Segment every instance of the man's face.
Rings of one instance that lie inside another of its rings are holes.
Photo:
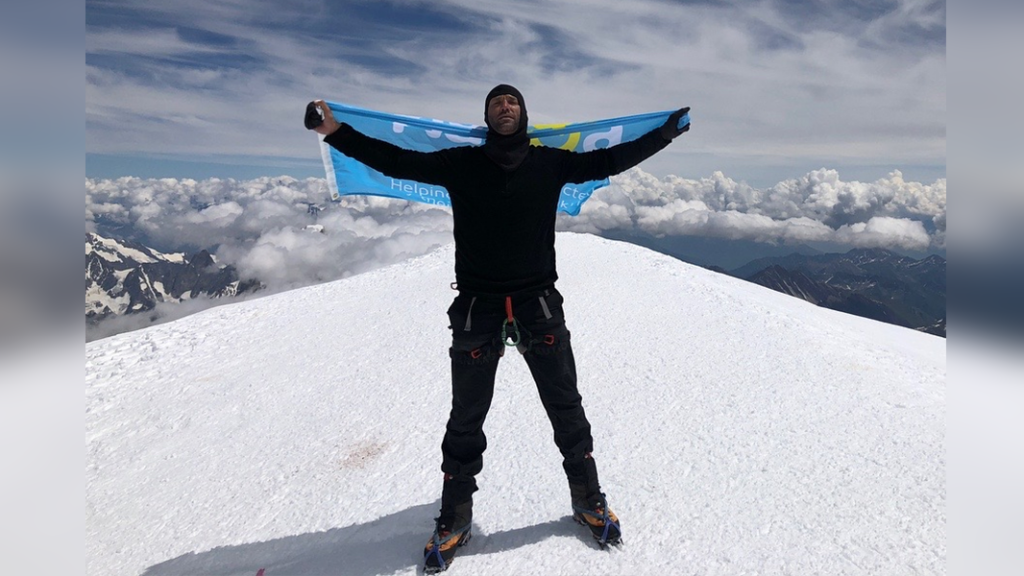
[[[493,97],[488,103],[487,115],[490,126],[498,133],[502,135],[508,135],[513,134],[519,127],[521,110],[519,100],[514,96],[505,94]]]

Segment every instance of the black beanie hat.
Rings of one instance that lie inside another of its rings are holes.
[[[525,101],[520,91],[511,85],[504,84],[500,84],[491,89],[485,100],[485,115],[484,113],[485,122],[491,132],[493,129],[490,125],[487,112],[489,103],[494,97],[501,95],[511,95],[518,99],[520,110],[520,122],[517,131],[525,130],[528,123]]]
[[[515,170],[525,159],[529,150],[530,140],[527,134],[527,112],[524,99],[518,89],[506,84],[500,84],[492,89],[485,100],[485,122],[488,127],[487,137],[483,146],[483,151],[490,159],[507,172]],[[514,133],[507,135],[500,134],[491,127],[487,115],[488,104],[494,96],[511,95],[518,99],[520,108],[520,114],[519,125]]]

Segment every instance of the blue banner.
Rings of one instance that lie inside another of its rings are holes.
[[[389,142],[405,149],[429,152],[456,146],[483,144],[487,131],[486,127],[380,112],[327,101],[337,121],[346,123],[366,135]],[[450,206],[449,194],[443,187],[388,177],[342,154],[323,142],[321,137],[321,151],[333,200],[343,195],[373,195]],[[665,111],[582,123],[528,126],[532,145],[547,146],[580,152],[603,148],[633,140],[662,125],[673,111]],[[558,210],[574,216],[579,214],[582,205],[597,189],[610,183],[606,180],[567,185],[562,189]],[[683,124],[688,121],[688,116],[683,116]]]

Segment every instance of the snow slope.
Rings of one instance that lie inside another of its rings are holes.
[[[486,427],[490,444],[475,501],[474,539],[458,556],[448,574],[795,574],[945,574],[945,340],[937,337],[824,309],[633,245],[562,232],[557,237],[562,290],[604,489],[623,524],[625,546],[603,553],[569,518],[568,491],[551,431],[525,364],[513,350],[501,361],[493,406]],[[288,575],[420,573],[421,553],[438,509],[441,483],[439,446],[449,406],[447,308],[452,297],[453,247],[348,279],[213,309],[174,322],[89,343],[86,349],[86,568],[91,576],[187,574]]]

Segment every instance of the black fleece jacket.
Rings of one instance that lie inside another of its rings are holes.
[[[549,147],[531,146],[526,158],[518,168],[507,173],[486,156],[479,146],[461,146],[433,152],[412,151],[366,136],[345,123],[324,139],[340,152],[392,178],[443,186],[449,193],[453,210],[456,257],[455,270],[458,289],[468,293],[499,296],[512,295],[553,285],[557,278],[554,246],[556,213],[560,192],[565,184],[600,180],[627,170],[664,148],[669,143],[656,129],[635,140],[604,149],[577,153]]]

